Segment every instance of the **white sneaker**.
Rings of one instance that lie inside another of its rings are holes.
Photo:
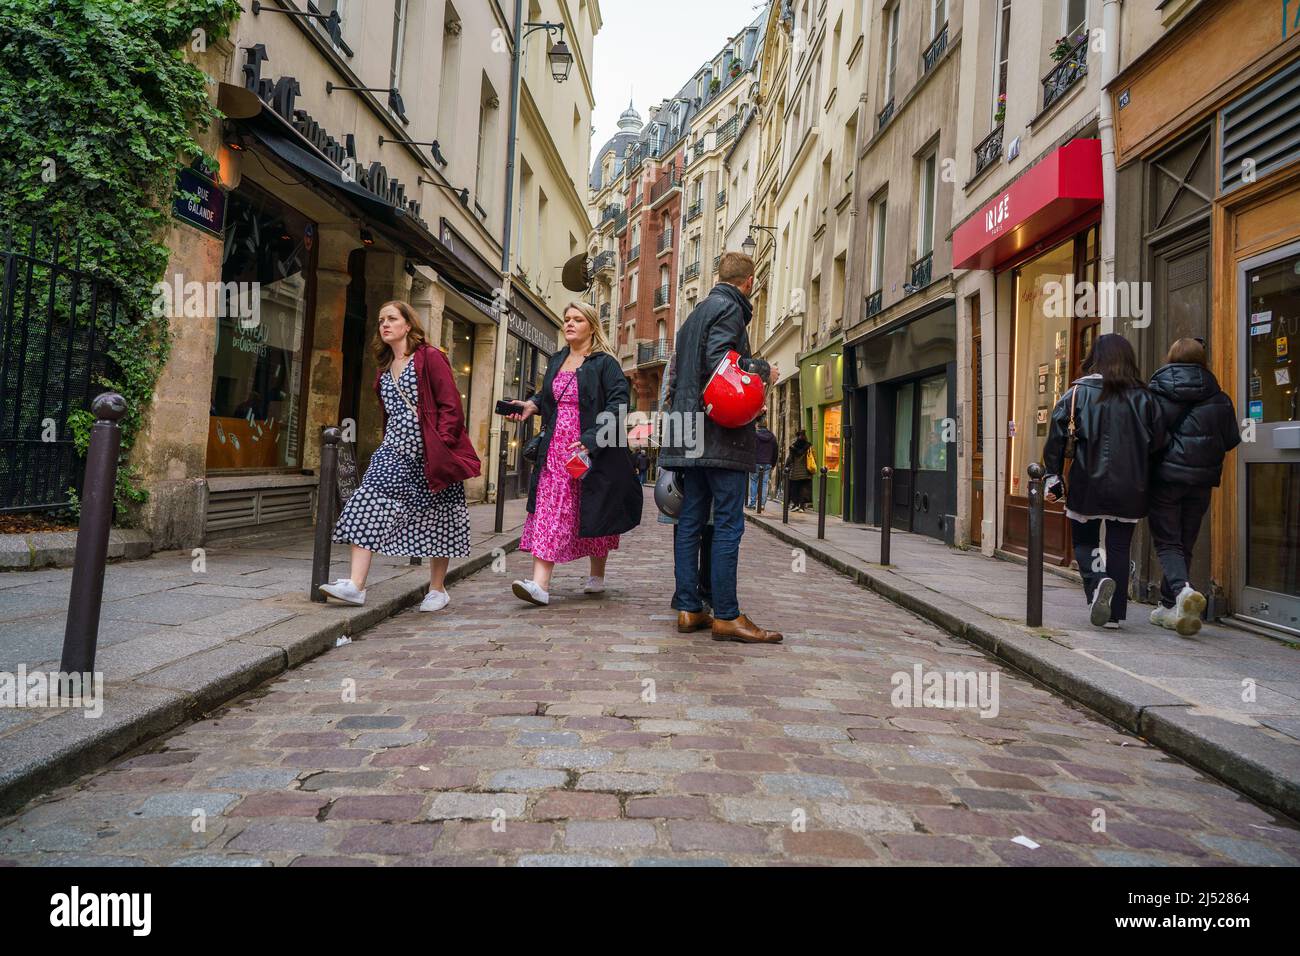
[[[1150,614],[1150,623],[1173,630],[1175,629],[1176,612],[1174,608],[1168,608],[1161,604],[1156,607]]]
[[[603,577],[589,576],[582,592],[588,594],[599,594],[605,591],[604,581]]]
[[[1115,591],[1115,582],[1112,578],[1106,577],[1101,579],[1097,586],[1090,608],[1090,621],[1094,626],[1101,627],[1111,620],[1111,600]]]
[[[549,605],[549,593],[532,580],[515,580],[512,585],[512,590],[515,596],[529,603],[541,606]]]
[[[446,607],[450,603],[450,598],[447,590],[441,591],[429,591],[419,607],[419,611],[424,612],[433,612],[438,611]]]
[[[318,587],[320,591],[339,600],[351,605],[360,606],[365,603],[366,590],[358,590],[350,579],[340,579],[332,584],[323,584]]]
[[[1175,616],[1173,627],[1180,636],[1189,637],[1197,633],[1201,627],[1201,620],[1200,616],[1207,606],[1207,599],[1189,584],[1186,584],[1177,597],[1174,610]]]
[[[1120,622],[1114,621],[1113,620],[1106,622],[1103,626],[1103,628],[1113,630],[1120,630],[1121,628]]]

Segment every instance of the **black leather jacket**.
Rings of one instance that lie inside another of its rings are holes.
[[[1076,453],[1065,477],[1067,488],[1066,505],[1072,511],[1082,515],[1138,519],[1146,516],[1153,458],[1167,445],[1165,426],[1157,399],[1145,388],[1132,388],[1121,396],[1102,401],[1102,378],[1087,376],[1075,381],[1054,408],[1044,452],[1044,466],[1048,474],[1061,475],[1065,467],[1064,454],[1071,408],[1071,395],[1075,395]]]
[[[750,301],[734,286],[720,282],[694,309],[678,332],[675,345],[675,371],[668,389],[667,404],[675,419],[698,412],[703,420],[703,434],[691,436],[692,428],[674,428],[660,454],[659,465],[672,469],[691,467],[711,467],[752,472],[756,463],[754,422],[739,428],[725,428],[703,414],[702,392],[715,368],[731,349],[739,353],[741,367],[768,381],[770,369],[765,361],[751,357],[747,326],[753,313]],[[697,444],[698,457],[688,453],[690,444]]]
[[[1150,389],[1160,406],[1164,423],[1169,435],[1169,443],[1156,464],[1156,477],[1163,483],[1213,487],[1219,487],[1225,455],[1240,443],[1241,437],[1232,401],[1221,389],[1215,377],[1208,369],[1196,364],[1170,364],[1159,368],[1151,380]]]

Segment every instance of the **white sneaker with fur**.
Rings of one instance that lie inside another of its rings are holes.
[[[549,604],[549,593],[532,580],[515,580],[512,585],[512,590],[515,596],[529,603],[540,606],[545,606]]]
[[[449,593],[445,590],[441,591],[429,591],[419,607],[419,612],[435,612],[443,609],[449,604],[450,600]]]
[[[357,606],[365,605],[366,590],[358,589],[350,579],[340,579],[332,584],[323,584],[318,587],[320,591],[345,603]]]
[[[1175,616],[1173,627],[1180,636],[1189,637],[1197,633],[1201,627],[1201,616],[1207,605],[1206,598],[1187,583],[1177,596],[1174,610]]]

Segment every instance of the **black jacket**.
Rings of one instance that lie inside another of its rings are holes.
[[[625,533],[640,524],[644,494],[633,469],[631,454],[626,445],[624,422],[629,396],[627,380],[617,360],[607,353],[597,352],[588,356],[576,372],[581,433],[578,438],[590,453],[593,465],[581,482],[579,532],[580,537],[596,537]],[[529,514],[535,512],[538,481],[546,463],[550,440],[554,430],[558,408],[553,392],[553,382],[569,353],[567,346],[551,357],[541,391],[528,399],[537,406],[545,428],[540,444],[536,466],[532,473],[527,507]]]
[[[1156,398],[1145,388],[1132,388],[1123,395],[1102,402],[1102,379],[1089,376],[1075,381],[1053,410],[1043,461],[1047,474],[1062,475],[1064,467],[1064,448],[1068,432],[1072,394],[1077,394],[1075,413],[1077,443],[1075,456],[1066,475],[1067,492],[1066,503],[1070,510],[1083,515],[1138,519],[1146,516],[1153,458],[1166,446],[1165,425]]]
[[[1158,369],[1151,380],[1150,389],[1158,401],[1170,442],[1156,463],[1156,477],[1162,482],[1208,487],[1219,487],[1225,454],[1241,442],[1234,406],[1229,396],[1222,391],[1215,377],[1208,369],[1196,364],[1169,364]]]
[[[756,466],[772,466],[776,464],[778,455],[775,435],[768,429],[764,427],[758,427],[755,432],[756,446]]]
[[[771,372],[767,362],[751,357],[747,326],[753,313],[751,303],[735,286],[719,282],[695,308],[677,333],[675,347],[675,374],[668,390],[667,401],[677,427],[671,429],[659,458],[660,466],[668,468],[711,467],[752,472],[755,468],[755,427],[753,423],[734,429],[725,428],[703,414],[702,392],[714,370],[730,350],[738,351],[743,369],[758,375],[766,382]],[[695,423],[703,420],[702,435],[696,433]],[[688,455],[691,450],[701,452],[698,456]]]
[[[804,480],[810,478],[812,473],[807,466],[807,451],[812,448],[812,443],[805,438],[796,438],[791,445],[787,456],[786,463],[790,470],[790,480]]]

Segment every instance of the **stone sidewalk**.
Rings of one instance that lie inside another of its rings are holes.
[[[774,510],[759,516],[747,510],[746,519],[887,597],[989,651],[1057,691],[1075,698],[1127,729],[1227,781],[1266,804],[1300,818],[1300,651],[1293,645],[1233,627],[1208,624],[1190,640],[1148,622],[1152,606],[1130,602],[1128,619],[1119,632],[1092,627],[1080,585],[1053,572],[1044,575],[1044,628],[1025,628],[1026,566],[954,548],[927,537],[894,531],[891,536],[891,568],[879,565],[880,530],[827,517],[825,539],[818,542],[816,513],[792,514],[783,526],[778,501]]]
[[[428,565],[411,566],[406,558],[375,557],[368,583],[367,604],[361,608],[311,602],[308,597],[314,533],[309,529],[279,534],[265,534],[206,547],[200,558],[187,551],[160,552],[144,560],[111,563],[106,573],[95,669],[104,675],[106,704],[102,716],[92,719],[68,709],[0,708],[0,808],[12,807],[41,790],[92,769],[141,742],[217,706],[420,600],[428,589]],[[0,672],[58,671],[72,570],[53,570],[0,573]],[[452,562],[448,580],[455,581],[492,562],[494,552],[515,549],[526,511],[523,499],[507,502],[503,534],[494,535],[495,505],[471,506],[471,557]],[[332,551],[331,579],[348,575],[348,547],[337,544]]]

